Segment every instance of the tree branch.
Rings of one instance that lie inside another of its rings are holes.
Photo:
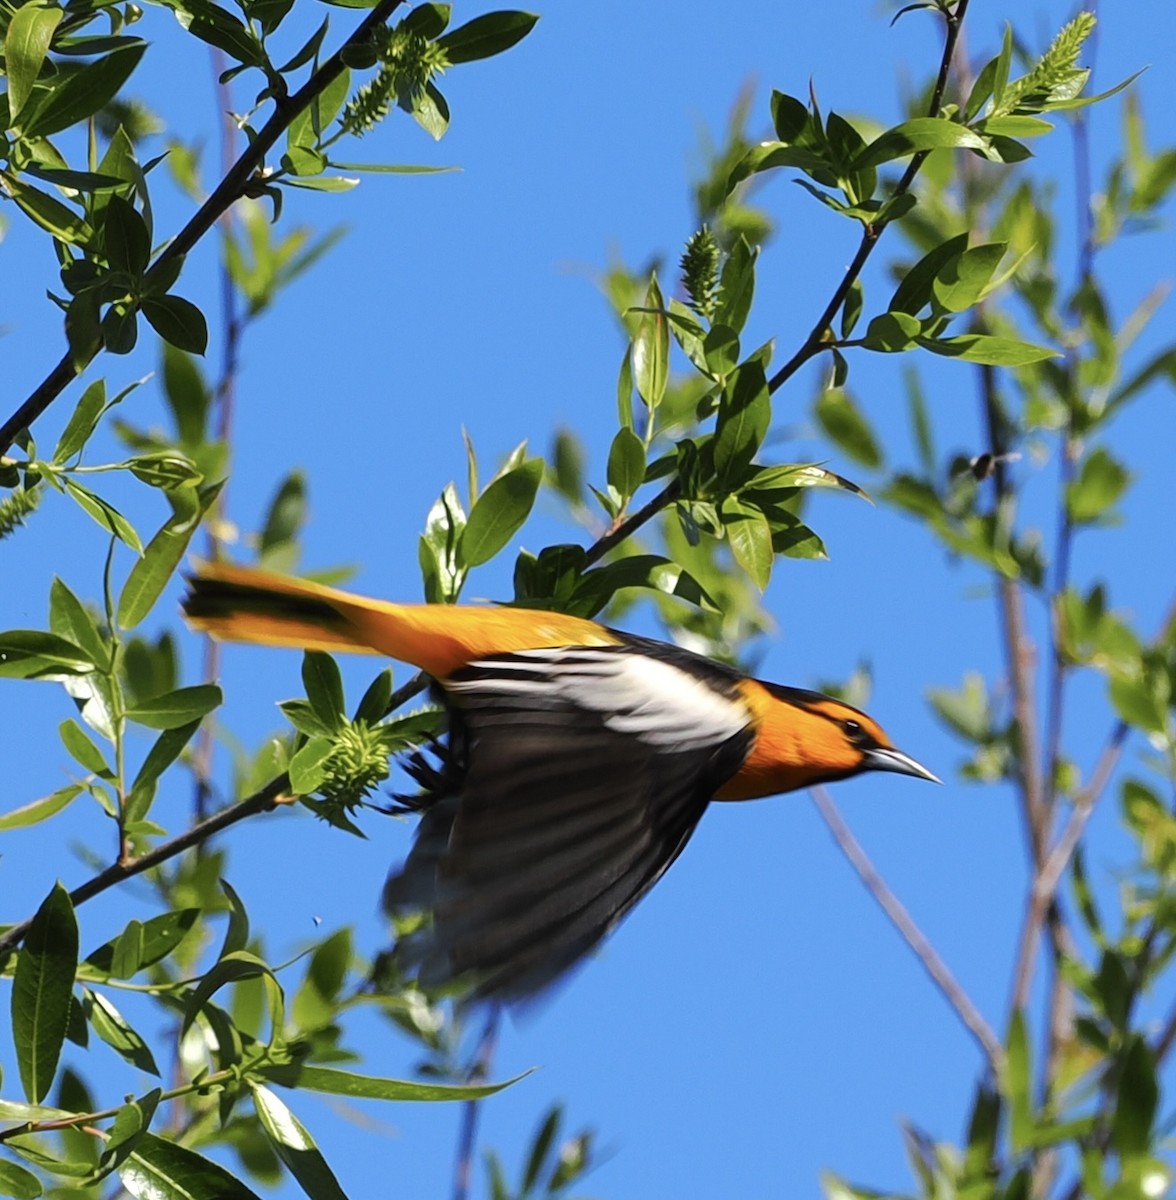
[[[346,40],[292,97],[277,100],[275,110],[215,189],[183,228],[161,252],[145,275],[145,283],[150,284],[175,259],[187,254],[236,200],[247,194],[265,158],[296,116],[324,91],[345,69],[344,56],[349,49],[367,41],[375,30],[386,22],[403,0],[378,0],[377,4]],[[0,455],[6,452],[20,432],[35,421],[99,352],[100,344],[81,348],[71,347],[49,374],[0,428]]]
[[[1003,1062],[1003,1048],[999,1039],[901,902],[884,881],[842,817],[831,796],[823,786],[810,788],[810,795],[840,849],[858,874],[867,890],[882,909],[913,952],[936,987],[980,1046],[994,1073]]]

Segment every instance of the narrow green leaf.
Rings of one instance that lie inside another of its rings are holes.
[[[301,671],[302,679],[309,701],[317,717],[332,731],[340,729],[346,718],[345,699],[342,677],[336,662],[328,653],[307,650],[304,654]]]
[[[163,729],[149,751],[134,779],[128,801],[128,819],[139,820],[146,816],[150,798],[147,794],[162,774],[179,756],[200,727],[200,720],[194,720],[185,724]]]
[[[668,377],[669,351],[669,328],[664,311],[664,301],[655,275],[652,275],[646,292],[644,306],[641,310],[632,346],[632,368],[637,391],[647,408],[656,409],[664,398]]]
[[[930,303],[935,278],[947,263],[967,249],[969,233],[965,232],[942,243],[928,252],[908,270],[900,281],[888,305],[888,311],[915,314]]]
[[[483,1098],[494,1094],[524,1078],[525,1073],[500,1083],[465,1085],[444,1085],[356,1074],[331,1068],[294,1064],[262,1068],[262,1075],[282,1086],[295,1087],[334,1095],[395,1101],[465,1101]]]
[[[766,434],[771,421],[771,402],[764,369],[760,362],[750,358],[732,374],[723,390],[716,426],[714,445],[715,468],[721,482],[734,480],[750,465]]]
[[[16,9],[10,20],[4,46],[8,87],[9,124],[14,126],[32,91],[48,52],[52,37],[63,15],[62,9],[56,6],[38,3],[28,3]]]
[[[129,1101],[120,1108],[110,1129],[108,1138],[103,1146],[97,1170],[85,1181],[89,1185],[93,1185],[121,1166],[142,1139],[150,1125],[162,1094],[161,1089],[155,1088],[136,1100]]]
[[[103,995],[83,986],[83,1010],[88,1021],[100,1039],[112,1048],[129,1063],[156,1076],[160,1074],[150,1049],[144,1040],[130,1025],[115,1006]]]
[[[1068,486],[1066,498],[1070,519],[1077,524],[1085,524],[1098,520],[1121,498],[1131,481],[1131,475],[1105,448],[1099,447],[1083,459],[1077,478]]]
[[[379,673],[366,690],[355,711],[355,721],[364,721],[373,726],[387,714],[393,686],[393,672],[391,668],[386,668]]]
[[[866,146],[854,159],[850,165],[850,171],[856,172],[920,152],[946,148],[984,149],[985,139],[966,127],[948,119],[935,117],[918,117],[907,121],[886,131]]]
[[[222,1167],[174,1141],[145,1133],[117,1172],[123,1186],[135,1200],[259,1200],[256,1194]]]
[[[537,15],[519,11],[500,11],[481,15],[437,39],[436,45],[445,51],[449,63],[454,65],[495,56],[509,49],[527,35],[538,20]]]
[[[25,136],[46,137],[66,129],[94,115],[118,94],[143,55],[147,43],[136,41],[86,65],[58,83],[35,108],[24,124]]]
[[[1118,1076],[1117,1094],[1111,1132],[1112,1142],[1124,1165],[1136,1159],[1147,1157],[1151,1148],[1153,1127],[1159,1102],[1159,1090],[1155,1058],[1145,1038],[1138,1034],[1130,1036],[1127,1050],[1122,1059]]]
[[[847,392],[839,389],[826,389],[820,396],[815,407],[815,415],[826,435],[842,450],[857,462],[871,469],[879,469],[883,462],[882,452],[869,424]]]
[[[624,503],[631,498],[644,481],[646,451],[642,441],[631,429],[621,428],[614,438],[610,450],[607,468],[607,477],[609,485],[614,488]]]
[[[335,1176],[310,1134],[294,1114],[276,1094],[263,1085],[253,1082],[251,1088],[255,1110],[273,1149],[311,1200],[348,1200]]]
[[[730,496],[721,506],[721,516],[733,557],[762,592],[769,582],[774,558],[771,530],[763,511]]]
[[[10,1197],[14,1200],[36,1200],[44,1194],[40,1181],[35,1175],[16,1164],[5,1160],[0,1160],[0,1195]]]
[[[494,557],[510,540],[526,520],[533,506],[543,475],[542,459],[529,459],[494,480],[485,490],[474,505],[460,540],[460,559],[466,566],[477,566]]]
[[[101,228],[103,249],[112,269],[124,271],[134,276],[141,276],[146,269],[150,258],[151,238],[145,219],[127,199],[115,194],[108,199]]]
[[[758,251],[752,247],[745,236],[741,234],[732,247],[721,273],[720,283],[719,304],[715,314],[714,325],[726,325],[737,334],[742,332],[749,313],[754,295],[755,281],[755,266]]]
[[[67,492],[90,517],[103,529],[119,538],[138,553],[142,552],[142,545],[137,533],[131,524],[109,503],[68,477],[63,477],[62,481]]]
[[[90,656],[78,646],[64,638],[40,630],[10,630],[0,632],[0,677],[15,678],[45,677],[56,678],[63,674],[91,673],[95,666]]]
[[[49,624],[53,633],[82,648],[95,664],[104,667],[110,662],[111,648],[99,632],[93,616],[63,581],[55,577],[50,589]]]
[[[938,355],[986,365],[1001,366],[1023,366],[1060,356],[1057,351],[1015,339],[990,335],[964,334],[952,337],[935,339],[922,336],[916,339],[918,345]]]
[[[118,620],[124,630],[134,629],[151,610],[176,570],[204,514],[219,493],[221,484],[197,492],[198,502],[190,508],[177,505],[177,510],[151,539],[140,558],[133,564],[121,591],[118,604]]]
[[[77,723],[71,718],[62,722],[59,726],[59,735],[65,748],[86,771],[104,778],[113,778],[113,773],[100,748],[93,743]]]
[[[60,812],[85,790],[81,784],[72,784],[58,790],[49,795],[7,812],[0,814],[0,832],[8,832],[15,829],[32,826],[50,818]]]
[[[203,684],[180,688],[160,696],[144,701],[130,708],[127,713],[128,719],[155,729],[167,730],[175,729],[202,718],[224,702],[221,690],[217,685]]]
[[[292,758],[289,768],[291,791],[296,795],[310,795],[321,785],[326,776],[324,765],[334,750],[334,742],[328,738],[311,738]]]
[[[186,1032],[201,1010],[220,988],[240,980],[273,975],[272,971],[262,960],[251,954],[238,950],[223,956],[204,976],[189,997],[185,1006],[181,1032]]]
[[[524,1195],[529,1194],[537,1183],[545,1161],[558,1134],[563,1114],[562,1106],[556,1104],[550,1109],[538,1130],[532,1144],[523,1176],[522,1191]]]
[[[0,172],[4,182],[4,189],[17,206],[38,225],[59,240],[70,244],[85,245],[93,238],[93,229],[81,215],[54,197],[24,182],[9,172]]]
[[[1028,1037],[1023,1014],[1018,1010],[1012,1017],[1007,1043],[1007,1053],[1002,1074],[1003,1090],[1009,1105],[1011,1127],[1010,1135],[1014,1152],[1019,1152],[1029,1144],[1034,1128],[1034,1118],[1032,1098],[1032,1078]]]
[[[67,1027],[78,958],[78,931],[70,896],[59,882],[40,907],[33,919],[15,967],[11,1001],[12,1030],[21,1081],[27,1098],[38,1105],[48,1093],[56,1070]]]
[[[207,322],[201,310],[191,302],[176,295],[144,296],[141,305],[143,314],[157,334],[167,342],[177,348],[196,355],[203,355],[207,349],[208,339]]]
[[[105,382],[97,379],[87,387],[80,398],[58,441],[51,460],[55,464],[63,464],[84,446],[93,432],[106,406]]]
[[[950,259],[936,275],[933,285],[935,299],[943,310],[955,313],[962,312],[973,306],[985,293],[1007,249],[1007,243],[997,242],[975,246]]]
[[[189,933],[202,913],[199,908],[185,908],[157,915],[142,923],[134,922],[139,927],[135,939],[138,950],[136,957],[138,961],[132,964],[124,961],[118,965],[123,969],[130,968],[132,974],[165,958]],[[116,957],[126,959],[118,948],[123,935],[117,937],[99,947],[84,959],[84,965],[104,975],[114,975]],[[130,978],[118,974],[117,978]]]

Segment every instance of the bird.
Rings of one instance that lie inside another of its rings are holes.
[[[509,1004],[534,998],[572,970],[620,923],[677,859],[712,801],[744,801],[879,770],[938,781],[931,771],[898,749],[872,717],[837,699],[811,690],[768,683],[671,643],[615,630],[584,617],[520,607],[391,603],[251,567],[205,563],[191,574],[183,608],[188,625],[219,640],[378,655],[417,666],[429,676],[448,723],[439,767],[417,752],[408,769],[425,787],[410,805],[421,812],[416,838],[403,866],[393,870],[384,888],[383,905],[391,915],[423,914],[395,948],[422,986],[462,991],[467,998]]]

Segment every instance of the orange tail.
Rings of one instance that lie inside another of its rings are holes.
[[[323,650],[381,654],[419,667],[440,680],[469,662],[495,654],[554,646],[615,644],[616,636],[590,620],[555,613],[522,609],[436,605],[403,605],[361,597],[336,589],[253,568],[205,564],[189,579],[190,590],[182,605],[189,625],[222,640]]]

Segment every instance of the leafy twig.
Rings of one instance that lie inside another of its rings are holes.
[[[378,0],[377,4],[346,40],[292,97],[277,102],[275,110],[204,203],[159,255],[144,277],[147,285],[160,276],[174,260],[187,254],[236,200],[248,194],[267,154],[297,116],[343,72],[348,51],[367,42],[375,30],[383,25],[404,0]],[[0,454],[6,452],[20,432],[34,422],[97,354],[100,346],[96,343],[83,348],[72,347],[38,386],[0,428]]]

